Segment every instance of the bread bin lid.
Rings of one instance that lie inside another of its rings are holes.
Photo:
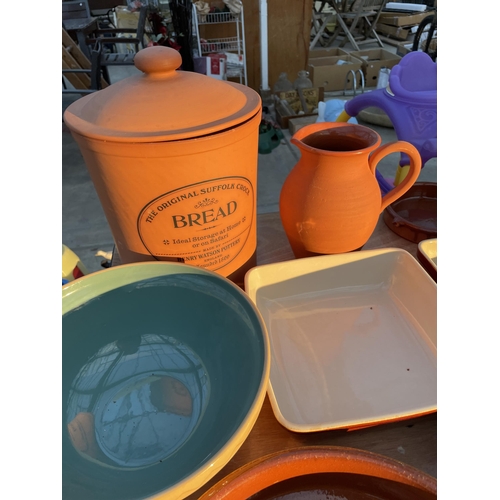
[[[64,121],[70,129],[86,137],[113,142],[159,142],[185,139],[213,134],[240,124],[255,116],[261,106],[260,96],[252,89],[240,84],[218,80],[198,73],[176,70],[182,65],[182,58],[176,50],[166,47],[154,46],[139,50],[134,59],[135,66],[143,72],[115,83],[104,89],[81,98],[70,105],[64,113]]]

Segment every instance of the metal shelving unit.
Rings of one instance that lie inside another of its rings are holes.
[[[228,60],[226,67],[226,76],[230,78],[239,78],[241,84],[247,85],[247,75],[246,54],[244,30],[244,17],[243,6],[239,14],[234,14],[230,12],[200,14],[193,3],[193,25],[198,47],[198,52],[200,56],[216,53],[227,53],[236,54],[240,60],[235,64]],[[199,26],[210,24],[235,24],[236,30],[236,36],[232,37],[220,38],[201,39],[200,34]]]

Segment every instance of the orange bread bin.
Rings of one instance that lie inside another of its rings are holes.
[[[144,73],[124,79],[98,92],[83,97],[69,106],[64,114],[64,120],[79,146],[105,213],[122,263],[155,260],[178,261],[212,270],[238,283],[242,283],[245,272],[255,265],[258,138],[261,118],[261,98],[255,91],[243,85],[214,79],[200,74],[178,70],[182,62],[180,53],[167,47],[156,46],[141,50],[135,57],[135,66]]]

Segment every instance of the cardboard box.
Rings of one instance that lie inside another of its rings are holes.
[[[412,51],[413,43],[413,42],[407,43],[409,42],[402,42],[396,45],[396,54],[402,57],[403,57],[407,54]]]
[[[361,60],[362,62],[362,68],[365,78],[365,87],[376,87],[378,82],[378,77],[380,69],[383,67],[391,69],[398,64],[402,57],[389,51],[382,49],[367,49],[365,50],[351,52],[351,55]]]
[[[117,28],[121,28],[132,29],[136,30],[138,27],[139,15],[139,11],[135,11],[133,12],[128,9],[128,7],[121,5],[117,5],[114,12],[114,23]],[[134,44],[116,43],[116,49],[118,53],[122,53],[135,52],[135,48]],[[128,38],[132,38],[136,36],[134,33],[131,33],[126,35],[120,35],[120,37]]]
[[[377,33],[395,38],[401,40],[407,40],[410,34],[413,34],[412,27],[407,27],[395,26],[383,24],[378,23],[376,29]]]
[[[282,115],[279,110],[277,105],[276,107],[276,120],[282,129],[286,129],[289,128],[289,120],[294,118],[301,117],[305,117],[318,116],[318,113],[306,113],[298,115],[299,114],[291,115]],[[323,101],[324,99],[324,88],[321,87],[314,90],[317,90],[318,102]]]
[[[426,17],[431,13],[427,11],[422,12],[414,13],[405,14],[407,13],[381,12],[378,23],[395,26],[407,26],[418,25]]]
[[[283,91],[278,93],[278,97],[282,100],[286,100],[296,115],[301,111],[303,111],[306,113],[312,113],[314,109],[318,108],[319,96],[319,90],[316,88],[311,88],[309,89],[303,89],[302,93],[308,109],[303,109],[302,102],[299,95],[298,91],[294,90],[290,91]]]
[[[307,125],[312,124],[316,122],[318,118],[318,114],[307,116],[303,116],[289,119],[288,124],[289,131],[293,135],[300,129]]]
[[[351,54],[330,57],[309,59],[308,70],[311,76],[309,76],[315,87],[323,87],[325,91],[353,90],[353,79],[351,70],[355,72],[356,80],[356,87],[360,88],[361,82],[361,78],[357,71],[362,71],[362,61],[351,55]]]
[[[329,47],[331,48],[311,49],[310,48],[309,53],[308,60],[326,57],[331,57],[344,55],[348,55],[350,53],[342,48],[336,47]]]

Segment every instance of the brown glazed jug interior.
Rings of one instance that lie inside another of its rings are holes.
[[[377,135],[368,130],[353,128],[355,127],[346,127],[341,129],[332,129],[315,132],[302,139],[302,143],[313,148],[324,151],[339,152],[351,152],[373,147],[377,144]]]

